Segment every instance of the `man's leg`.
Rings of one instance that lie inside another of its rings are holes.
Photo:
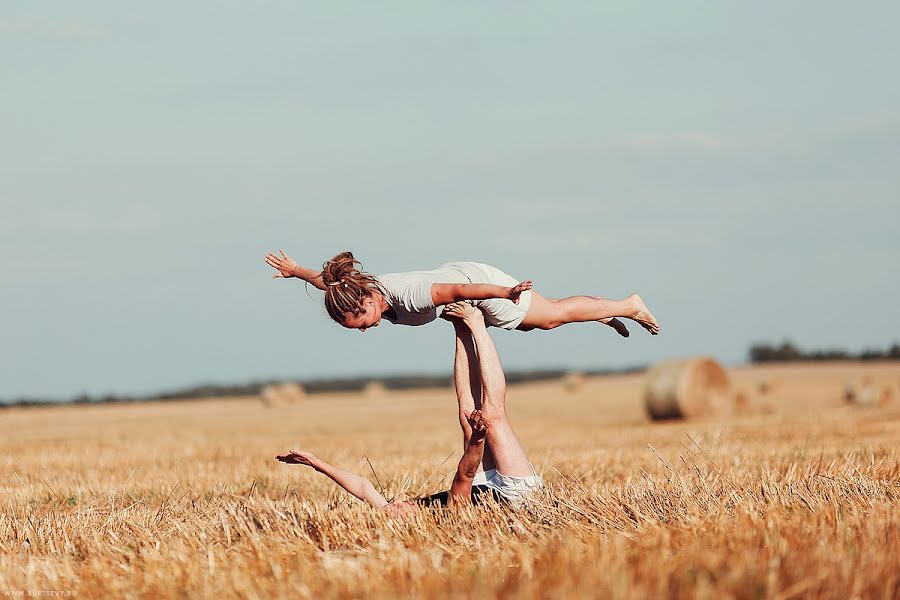
[[[486,456],[488,449],[492,453],[494,464],[501,475],[515,477],[526,477],[534,475],[533,470],[522,445],[508,421],[505,406],[506,383],[500,360],[492,340],[487,332],[482,311],[468,304],[456,303],[445,308],[447,314],[461,319],[471,332],[476,349],[481,378],[482,397],[480,409],[487,426],[486,443]]]
[[[463,452],[467,450],[470,442],[472,431],[466,415],[482,407],[482,390],[480,370],[472,333],[466,325],[458,319],[452,319],[456,336],[456,345],[454,365],[454,384],[458,400],[459,419],[463,434]],[[490,470],[496,468],[493,456],[489,449],[485,447],[481,470]]]

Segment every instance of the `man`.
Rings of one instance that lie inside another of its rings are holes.
[[[406,501],[388,501],[375,488],[369,480],[331,465],[306,451],[295,450],[275,458],[281,462],[309,466],[329,477],[349,493],[375,507],[392,513],[403,514],[418,504],[453,504],[477,502],[482,494],[488,494],[499,500],[518,506],[523,503],[531,492],[543,484],[529,461],[522,445],[508,421],[505,408],[506,392],[505,378],[497,351],[487,331],[483,314],[478,308],[466,303],[446,305],[443,316],[454,324],[456,335],[456,351],[454,369],[454,382],[458,399],[460,419],[464,441],[464,451],[450,490],[426,498]]]

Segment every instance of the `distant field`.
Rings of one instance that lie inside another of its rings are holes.
[[[402,391],[380,394],[316,394],[291,405],[268,407],[255,398],[154,403],[0,409],[0,439],[4,461],[0,478],[0,592],[75,591],[78,597],[246,597],[250,598],[339,597],[573,597],[900,598],[900,364],[836,364],[747,367],[730,373],[747,402],[742,412],[704,421],[650,423],[643,414],[641,374],[599,377],[572,391],[558,381],[512,386],[509,393],[510,417],[549,488],[532,509],[523,511],[476,509],[457,513],[424,511],[409,522],[390,520],[342,494],[323,476],[275,462],[274,454],[292,447],[306,448],[341,466],[370,476],[367,456],[388,496],[425,494],[445,489],[461,450],[453,390]],[[848,407],[841,398],[845,385],[866,376],[894,391],[891,403],[879,408]]]

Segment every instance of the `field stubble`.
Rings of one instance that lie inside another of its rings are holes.
[[[532,507],[518,512],[489,506],[457,511],[424,511],[407,521],[392,520],[343,495],[323,476],[273,461],[274,454],[293,447],[307,448],[343,467],[371,476],[367,456],[386,495],[418,495],[445,489],[461,449],[452,390],[409,391],[372,399],[349,395],[313,395],[293,405],[267,408],[254,399],[69,407],[15,408],[0,412],[4,464],[0,490],[0,593],[27,590],[75,591],[78,597],[461,597],[570,597],[900,598],[900,406],[865,409],[843,406],[839,395],[847,379],[865,373],[896,386],[900,371],[895,365],[830,365],[741,369],[731,373],[739,388],[767,390],[752,395],[745,414],[693,422],[648,423],[640,405],[641,378],[634,375],[591,379],[574,391],[554,382],[512,387],[509,395],[510,417],[548,486]]]

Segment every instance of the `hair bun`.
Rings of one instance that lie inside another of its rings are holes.
[[[362,311],[362,301],[374,292],[383,292],[383,288],[377,279],[362,270],[362,264],[355,258],[351,252],[347,251],[337,255],[323,265],[322,274],[322,280],[325,285],[325,304],[328,314],[337,322],[342,324],[348,315],[359,315]]]

